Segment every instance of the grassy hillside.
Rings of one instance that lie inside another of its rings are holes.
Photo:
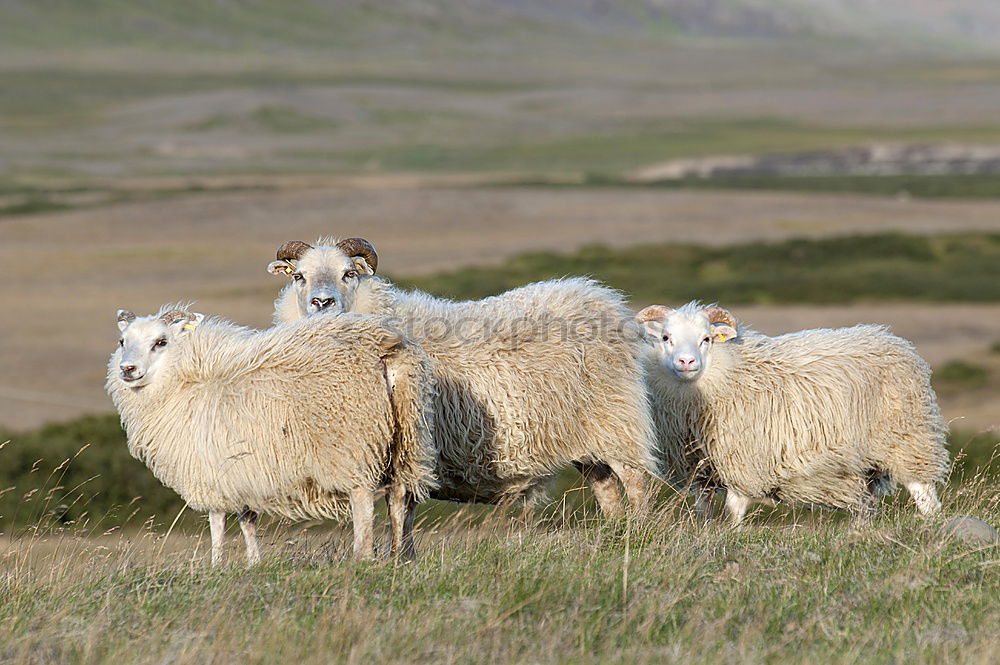
[[[863,43],[877,40],[894,45],[913,42],[912,48],[953,46],[988,49],[1000,31],[1000,12],[989,0],[952,0],[933,2],[898,0],[829,0],[822,4],[801,0],[733,0],[723,3],[707,3],[696,0],[608,0],[598,3],[577,3],[548,0],[426,0],[418,3],[401,0],[323,0],[307,3],[284,3],[273,0],[253,0],[237,3],[205,3],[192,0],[176,0],[168,5],[110,0],[91,0],[85,3],[54,0],[2,0],[0,10],[6,19],[0,26],[0,39],[6,49],[124,45],[151,45],[167,49],[248,50],[287,48],[327,50],[342,46],[362,46],[374,38],[405,32],[418,44],[451,39],[468,43],[504,31],[540,31],[632,35],[666,38],[695,35],[760,40],[799,37],[851,38]]]
[[[1000,198],[1000,176],[991,174],[901,175],[784,176],[763,175],[759,176],[719,176],[708,178],[684,178],[673,180],[664,180],[648,185],[632,185],[621,178],[595,174],[591,174],[579,183],[570,186],[656,187],[670,189],[762,190],[831,193],[858,193],[886,196],[929,198]],[[535,181],[542,186],[568,186],[554,185]]]
[[[851,663],[894,664],[902,662],[972,664],[990,663],[1000,647],[996,631],[985,628],[1000,621],[995,548],[977,549],[939,538],[940,521],[921,522],[907,509],[890,509],[871,529],[855,532],[827,513],[810,523],[761,521],[736,533],[725,527],[699,527],[671,504],[646,523],[604,522],[582,513],[526,527],[502,514],[474,524],[461,519],[421,524],[418,537],[421,559],[403,567],[353,562],[347,558],[348,534],[341,530],[321,535],[296,530],[266,537],[266,562],[249,572],[241,567],[239,542],[230,544],[232,566],[213,571],[205,565],[206,539],[157,530],[95,539],[39,534],[10,542],[0,565],[0,646],[8,662],[31,663],[332,663]],[[997,520],[997,486],[980,484],[944,496],[948,509]]]
[[[417,2],[203,2],[142,3],[102,0],[87,3],[0,1],[0,137],[5,147],[0,182],[107,181],[122,177],[172,175],[434,171],[515,171],[531,175],[568,171],[613,177],[628,169],[677,157],[829,148],[876,140],[997,142],[1000,63],[976,34],[989,34],[993,12],[971,0],[954,0],[980,19],[978,31],[966,35],[931,5],[905,10],[868,3],[860,20],[841,3],[830,4],[835,18],[802,1],[702,3],[689,0],[589,3],[440,0]]]

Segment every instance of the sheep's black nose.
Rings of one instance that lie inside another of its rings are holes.
[[[330,306],[334,302],[335,298],[329,297],[331,298],[312,298],[311,303],[314,306],[319,310],[323,310]]]

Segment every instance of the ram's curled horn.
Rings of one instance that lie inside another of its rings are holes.
[[[132,312],[128,310],[122,309],[117,310],[117,321],[122,322],[131,323],[136,319],[136,315]]]
[[[172,309],[160,315],[159,319],[166,324],[171,324],[181,320],[186,321],[194,320],[195,316],[191,313],[182,309]]]
[[[707,317],[710,324],[725,324],[730,326],[735,329],[738,327],[735,319],[729,311],[721,307],[715,306],[703,308],[702,313]]]
[[[673,311],[672,309],[662,305],[649,305],[636,314],[635,321],[640,324],[650,321],[663,319]]]
[[[349,257],[354,257],[359,256],[365,259],[373,272],[377,271],[378,259],[377,253],[369,241],[362,238],[348,238],[338,242],[336,246]]]
[[[293,240],[286,242],[278,248],[276,255],[276,259],[280,261],[293,260],[298,260],[304,252],[312,248],[312,246],[302,241]]]

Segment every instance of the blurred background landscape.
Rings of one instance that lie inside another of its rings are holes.
[[[626,291],[636,307],[698,298],[722,303],[764,333],[875,321],[912,340],[931,364],[960,465],[982,466],[997,452],[1000,394],[1000,6],[990,0],[440,0],[250,1],[0,0],[0,362],[0,479],[0,515],[29,523],[45,510],[69,520],[144,496],[143,511],[161,516],[180,506],[128,453],[103,387],[106,359],[115,346],[114,310],[153,311],[167,301],[196,301],[196,309],[255,326],[269,325],[272,302],[283,283],[263,270],[283,240],[360,235],[375,243],[383,272],[404,284],[459,298],[482,297],[532,280],[588,273]],[[24,508],[26,489],[89,444],[60,477],[60,489],[48,503]]]

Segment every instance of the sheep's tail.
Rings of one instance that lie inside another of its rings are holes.
[[[427,498],[430,492],[438,486],[435,470],[437,457],[434,451],[433,430],[435,385],[430,362],[423,350],[416,344],[401,338],[397,344],[387,352],[383,359],[385,366],[394,421],[394,437],[389,468],[391,483],[401,483],[418,502]]]

